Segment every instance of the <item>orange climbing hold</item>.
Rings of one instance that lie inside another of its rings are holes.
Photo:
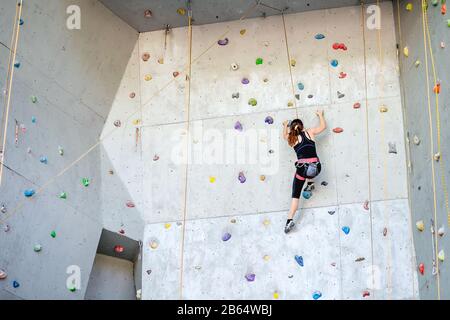
[[[433,91],[434,93],[438,94],[440,93],[440,89],[441,87],[440,83],[438,83],[434,86]]]
[[[333,131],[335,133],[342,133],[344,130],[342,128],[336,127],[338,128],[334,128]]]
[[[447,10],[446,9],[446,4],[442,4],[441,10],[441,14],[444,15],[445,15]]]

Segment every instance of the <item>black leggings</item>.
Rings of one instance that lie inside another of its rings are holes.
[[[294,177],[293,185],[292,198],[299,199],[303,188],[307,178],[303,180],[297,179],[297,175],[301,177],[306,177],[306,173],[307,165],[299,167],[296,171],[296,175]],[[318,175],[321,171],[321,165],[319,162],[317,166],[318,171]]]

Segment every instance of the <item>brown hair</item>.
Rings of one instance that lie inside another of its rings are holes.
[[[297,143],[298,139],[298,137],[303,130],[304,128],[303,122],[299,119],[296,119],[292,121],[290,125],[290,129],[288,137],[288,143],[291,147],[295,145]]]

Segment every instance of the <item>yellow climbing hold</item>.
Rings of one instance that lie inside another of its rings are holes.
[[[158,247],[158,243],[156,241],[152,241],[150,244],[150,247],[153,249],[157,249]]]
[[[415,67],[419,67],[421,63],[420,60],[416,60],[415,63]]]
[[[291,59],[290,63],[292,67],[295,67],[296,65],[296,60],[295,59]]]
[[[164,58],[159,58],[158,61],[159,64],[164,64]]]
[[[265,181],[266,180],[266,176],[265,175],[261,175],[260,177],[260,181]]]
[[[265,260],[263,261],[267,261],[266,262],[270,260],[270,256],[268,255],[264,255],[263,259]]]
[[[412,11],[413,9],[413,4],[411,3],[407,3],[406,8],[407,11]]]
[[[152,76],[150,75],[146,75],[145,77],[145,81],[149,81],[152,80]]]
[[[279,293],[278,292],[274,292],[273,294],[273,298],[275,299],[279,299]]]
[[[138,119],[137,119],[133,121],[133,125],[139,125],[141,121]]]
[[[170,229],[171,225],[170,223],[166,223],[164,227],[166,228],[164,229]]]
[[[178,14],[183,16],[186,15],[186,9],[182,8],[178,8],[180,9],[177,9],[177,12]]]
[[[265,225],[266,226],[270,225],[270,220],[266,219],[263,221],[264,226]]]
[[[244,35],[246,33],[246,29],[241,29],[240,32],[241,35]]]
[[[445,259],[445,255],[444,250],[442,250],[438,253],[438,257],[439,261],[443,262]]]
[[[406,45],[406,47],[404,47],[403,52],[404,56],[407,57],[409,56],[409,49]]]
[[[215,177],[211,176],[209,179],[210,183],[215,183],[216,179]]]
[[[423,231],[425,227],[424,224],[423,220],[419,220],[421,221],[417,221],[416,224],[417,229],[421,232]]]
[[[385,113],[388,112],[388,108],[385,106],[381,106],[379,110],[381,113]]]
[[[294,105],[295,104],[291,101],[289,101],[287,105],[289,106],[287,107],[293,107]]]

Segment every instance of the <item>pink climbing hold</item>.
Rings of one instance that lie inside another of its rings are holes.
[[[127,207],[130,208],[135,208],[135,204],[131,201],[128,201],[126,204]]]
[[[363,295],[364,298],[370,296],[370,292],[369,291],[365,291],[364,290]]]
[[[347,74],[344,72],[340,72],[339,77],[341,79],[343,79],[347,77]]]
[[[342,128],[338,127],[336,128],[334,128],[333,131],[335,133],[342,133],[344,130]]]
[[[366,200],[363,205],[363,207],[365,210],[369,210],[369,202],[370,201]]]
[[[361,106],[362,105],[358,102],[356,102],[353,106],[354,109],[359,109]]]

